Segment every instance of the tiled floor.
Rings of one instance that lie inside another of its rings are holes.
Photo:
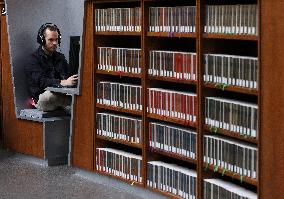
[[[104,198],[127,199],[143,199],[141,198],[161,199],[165,197],[141,188],[124,183],[109,177],[99,175],[78,169],[66,166],[48,167],[44,161],[36,158],[24,155],[11,153],[0,149],[0,198],[9,199],[27,198],[31,199],[36,198],[51,198],[49,199],[57,198],[61,199],[66,198],[76,198],[81,199],[86,198],[88,199],[93,198],[100,199]]]

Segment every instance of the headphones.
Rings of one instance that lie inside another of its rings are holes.
[[[58,33],[58,44],[60,47],[61,39],[61,34],[59,29],[55,24],[51,23],[46,23],[42,25],[38,31],[37,38],[37,43],[38,43],[43,46],[46,44],[44,33],[44,31],[48,28],[49,28],[53,27]]]

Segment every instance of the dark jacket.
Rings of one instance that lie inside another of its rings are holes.
[[[40,46],[34,53],[29,56],[25,65],[25,70],[29,91],[31,97],[37,102],[40,94],[43,93],[45,88],[53,86],[59,86],[61,80],[66,79],[71,76],[70,72],[70,68],[63,54],[58,52],[54,52],[52,56],[47,56],[44,52]]]

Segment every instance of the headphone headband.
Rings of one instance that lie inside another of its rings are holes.
[[[59,29],[55,24],[51,23],[46,23],[42,25],[38,31],[37,39],[37,43],[39,43],[41,45],[45,45],[45,41],[46,43],[45,39],[44,32],[47,28],[52,27],[54,27],[58,33],[58,44],[60,47],[61,39],[61,34]]]

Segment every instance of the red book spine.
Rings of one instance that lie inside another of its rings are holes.
[[[182,77],[180,78],[185,79],[186,68],[185,61],[185,54],[184,53],[180,53],[181,59],[182,74]]]
[[[154,112],[153,113],[157,114],[158,104],[158,93],[155,89],[154,91],[154,102],[155,100],[154,105]]]
[[[173,93],[171,93],[172,97],[172,113],[171,117],[175,117],[176,113],[175,114],[176,110],[176,104],[175,106],[176,102],[176,95],[173,91]]]
[[[186,118],[185,119],[186,111],[186,96],[184,93],[182,96],[182,119],[185,120]]]
[[[157,108],[158,106],[158,111],[157,111],[160,116],[161,114],[161,107],[162,101],[161,103],[162,100],[161,91],[158,91],[158,104]]]
[[[187,58],[187,62],[186,60],[187,66],[187,73],[188,75],[187,74],[188,79],[192,80],[192,74],[191,70],[192,72],[191,58],[192,55],[191,54],[187,54],[186,56]]]
[[[177,114],[176,117],[179,118],[180,118],[180,104],[181,106],[180,94],[178,93],[176,93],[176,104],[175,102],[176,106],[176,110]]]
[[[185,120],[188,121],[189,119],[189,107],[188,109],[189,105],[189,95],[185,95],[185,102],[186,100],[185,105],[186,103],[185,112]]]
[[[168,116],[170,116],[171,106],[171,105],[170,101],[171,103],[170,98],[171,98],[170,93],[167,93],[167,111],[166,116],[170,117]]]
[[[194,101],[193,105],[194,109],[194,115],[193,113],[194,117],[194,121],[196,121],[197,111],[197,98],[198,97],[194,96],[194,100],[192,101]]]
[[[165,116],[166,116],[166,92],[162,92],[162,115]]]
[[[154,91],[152,90],[150,90],[151,94],[150,92],[151,100],[151,112],[149,113],[153,113],[154,107]]]
[[[189,120],[192,121],[193,121],[192,116],[193,118],[193,97],[191,96],[189,96],[189,107],[188,105],[189,111],[188,109],[189,115]]]
[[[177,78],[182,79],[183,78],[183,74],[182,61],[182,57],[180,53],[177,53],[177,61],[179,77]]]
[[[193,67],[192,65],[193,71],[193,76],[196,78],[194,78],[196,81],[197,67],[196,58],[196,54],[195,54],[193,55],[192,56],[193,61],[192,59]]]

